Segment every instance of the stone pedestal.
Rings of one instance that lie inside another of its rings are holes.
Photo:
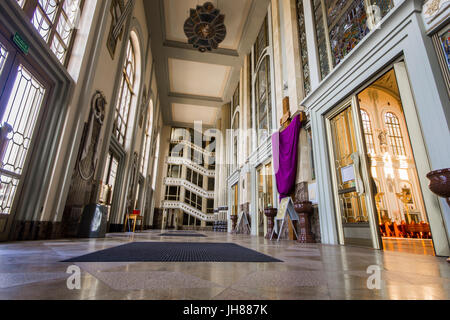
[[[427,174],[427,177],[430,181],[429,187],[432,192],[437,195],[446,199],[448,205],[450,206],[450,168],[445,169],[433,171]],[[450,263],[450,257],[446,261]]]
[[[266,239],[270,239],[273,231],[274,225],[274,218],[276,217],[278,210],[275,208],[266,208],[264,211],[264,213],[267,218],[268,229],[267,233],[265,237]],[[274,236],[277,237],[277,235]]]
[[[311,202],[307,201],[308,202],[296,202],[294,206],[296,211],[299,216],[299,227],[298,242],[303,243],[316,243],[315,238],[311,230],[311,216],[313,213],[313,207]]]
[[[230,217],[232,224],[232,231],[233,233],[236,229],[238,218],[238,216],[236,215],[231,215]]]

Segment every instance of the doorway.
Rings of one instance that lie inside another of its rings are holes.
[[[38,67],[22,54],[0,33],[0,240],[5,240],[8,236],[15,213],[15,208],[21,195],[21,188],[26,178],[34,143],[40,133],[40,128],[46,109],[46,100],[51,89],[50,83],[43,72],[37,71]]]
[[[339,233],[341,244],[366,246],[378,249],[435,255],[430,225],[424,200],[401,95],[398,84],[398,76],[392,67],[370,84],[327,115],[327,124],[335,200]]]
[[[407,124],[396,76],[394,69],[391,69],[358,95],[358,100],[361,117],[367,156],[370,163],[370,174],[374,182],[374,198],[377,218],[384,249],[433,255],[434,251],[430,226],[423,198]]]

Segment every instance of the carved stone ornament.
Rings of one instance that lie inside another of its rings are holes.
[[[426,17],[430,17],[432,16],[439,11],[439,10],[442,0],[433,0],[426,2],[424,5],[424,12]]]
[[[439,15],[443,12],[450,7],[450,0],[429,0],[424,4],[423,9],[423,15],[426,22],[426,23],[430,23],[433,20]]]
[[[91,101],[91,113],[89,118],[89,122],[86,128],[87,129],[83,141],[83,146],[78,163],[79,174],[83,180],[88,181],[93,178],[97,166],[98,154],[99,134],[105,118],[106,99],[104,95],[101,91],[96,91]]]
[[[215,8],[211,2],[207,2],[202,6],[197,6],[196,9],[191,9],[189,18],[186,21],[184,25],[184,31],[188,39],[188,43],[194,45],[192,46],[201,52],[212,51],[212,49],[217,49],[219,44],[225,39],[227,33],[225,25],[224,26],[225,15],[220,14],[220,10]]]

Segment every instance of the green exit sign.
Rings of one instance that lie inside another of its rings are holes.
[[[13,38],[13,41],[20,50],[26,55],[28,54],[29,50],[29,46],[21,36],[17,33],[16,32]]]

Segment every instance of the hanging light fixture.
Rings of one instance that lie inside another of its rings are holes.
[[[196,9],[190,9],[190,15],[184,25],[184,30],[190,44],[201,52],[212,51],[212,49],[217,49],[219,44],[226,38],[226,28],[224,24],[225,15],[221,14],[219,9],[215,8],[211,2],[207,2],[202,6],[197,6]]]

